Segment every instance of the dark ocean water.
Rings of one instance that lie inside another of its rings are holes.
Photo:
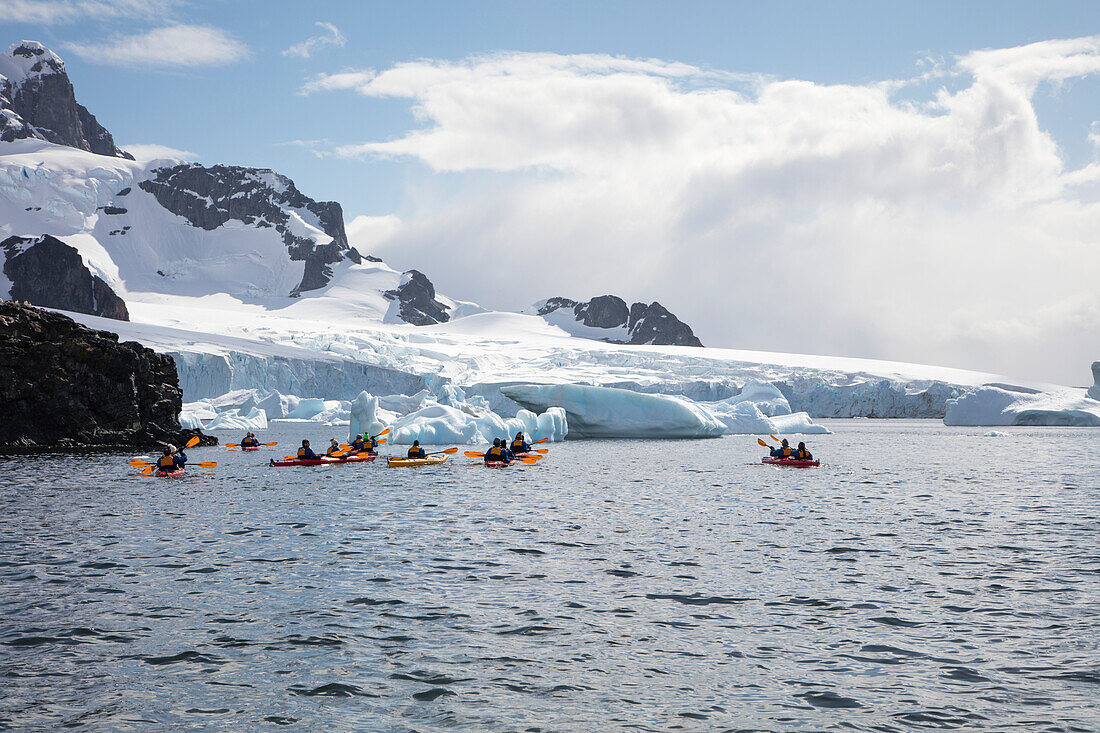
[[[196,448],[191,460],[220,460],[221,466],[172,480],[137,477],[118,455],[0,457],[0,727],[27,730],[253,729],[474,730],[478,731],[1015,729],[1060,731],[1100,729],[1100,430],[1007,429],[1008,438],[926,422],[834,421],[835,435],[815,437],[810,446],[827,466],[809,471],[761,466],[754,437],[701,441],[607,441],[555,445],[540,466],[488,470],[459,458],[438,469],[387,469],[382,463],[278,470],[263,465],[299,435],[285,428],[261,436],[283,442],[268,454]],[[312,428],[315,444],[337,431]]]

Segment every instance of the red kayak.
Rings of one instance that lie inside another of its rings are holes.
[[[375,452],[367,455],[358,455],[341,458],[323,457],[316,459],[307,459],[271,460],[269,465],[278,467],[289,466],[314,466],[328,464],[336,464],[374,461],[377,455]]]
[[[511,462],[497,461],[490,461],[483,464],[487,467],[506,467],[512,464]]]
[[[789,458],[763,457],[761,463],[776,465],[794,467],[819,467],[819,460],[798,460]]]
[[[260,450],[260,446],[242,446],[241,450],[246,451],[256,451]]]
[[[184,468],[180,468],[173,471],[167,472],[160,470],[154,471],[154,476],[167,478],[170,477],[180,477],[184,475]]]

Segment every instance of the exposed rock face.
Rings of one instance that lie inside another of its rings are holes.
[[[173,359],[132,342],[120,343],[116,334],[89,329],[60,314],[11,302],[2,302],[0,306],[0,410],[0,447],[22,449],[66,447],[116,447],[151,448],[167,443],[182,445],[196,431],[181,431],[178,419],[182,401]],[[218,442],[206,437],[204,445]]]
[[[628,307],[623,299],[610,295],[602,295],[585,302],[579,302],[565,297],[554,297],[542,302],[538,308],[538,315],[545,316],[561,309],[571,309],[576,321],[585,327],[607,329],[625,329],[628,335],[627,340],[610,336],[603,340],[613,343],[696,346],[703,346],[689,326],[681,321],[658,302],[647,304],[638,302]]]
[[[33,137],[103,155],[133,159],[130,155],[116,147],[112,136],[86,108],[76,102],[74,90],[65,70],[64,62],[42,44],[32,41],[23,41],[12,45],[0,59],[0,139],[4,141]]]
[[[435,299],[435,288],[427,277],[417,270],[409,270],[403,274],[401,283],[397,289],[384,292],[384,297],[399,304],[399,314],[401,319],[413,325],[424,326],[447,322],[450,318],[447,306]]]
[[[5,256],[3,272],[12,283],[10,296],[13,300],[25,302],[38,306],[89,314],[127,321],[129,317],[125,303],[106,282],[88,270],[76,249],[48,234],[34,238],[12,236],[0,243]]]
[[[157,169],[153,178],[139,182],[140,188],[152,194],[164,208],[184,218],[194,226],[210,231],[233,219],[249,225],[272,227],[282,236],[292,260],[306,262],[302,282],[292,291],[291,295],[323,287],[333,275],[330,265],[350,255],[353,260],[359,253],[351,254],[345,233],[341,206],[335,202],[317,202],[300,193],[291,179],[266,169],[219,165],[209,167],[193,163]],[[315,228],[332,239],[328,243],[320,244],[303,233],[302,222]]]

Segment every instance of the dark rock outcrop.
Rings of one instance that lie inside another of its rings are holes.
[[[397,288],[383,293],[384,297],[399,304],[399,314],[402,320],[413,325],[424,326],[447,322],[450,318],[448,307],[435,299],[435,288],[427,277],[417,270],[409,270],[403,274],[401,285]]]
[[[210,167],[192,163],[156,169],[154,177],[140,182],[139,187],[153,195],[164,208],[184,218],[193,226],[210,231],[218,228],[231,219],[259,227],[273,227],[282,237],[292,260],[306,262],[303,279],[290,295],[323,287],[333,275],[330,265],[348,256],[350,251],[345,233],[341,206],[335,202],[318,202],[303,195],[289,178],[267,169],[220,165]],[[292,211],[320,229],[333,240],[323,245],[310,238],[295,233],[291,217]]]
[[[127,321],[129,317],[125,303],[106,282],[89,271],[76,249],[48,234],[33,238],[12,236],[0,243],[5,256],[3,272],[11,284],[10,299],[42,307],[58,309]]]
[[[133,342],[119,343],[117,334],[89,329],[61,314],[12,302],[0,302],[0,416],[0,447],[11,449],[103,448],[107,447],[149,449],[168,443],[183,445],[196,431],[181,431],[178,418],[182,402],[174,360]],[[203,445],[216,444],[217,440],[204,435]]]
[[[560,309],[572,310],[574,319],[584,327],[606,329],[625,329],[630,337],[625,340],[608,336],[605,340],[612,343],[626,343],[636,345],[678,345],[699,347],[703,346],[690,327],[657,302],[648,304],[637,302],[628,307],[623,299],[610,295],[602,295],[585,302],[562,297],[552,297],[541,303],[537,311],[540,316],[545,316]]]
[[[117,148],[111,135],[86,108],[76,102],[74,91],[62,60],[39,42],[24,41],[11,45],[0,64],[0,75],[6,71],[11,76],[0,83],[0,140],[7,141],[29,137],[37,138],[103,155],[133,159],[131,155]]]

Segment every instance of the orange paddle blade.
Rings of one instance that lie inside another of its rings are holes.
[[[766,448],[770,448],[770,447],[766,442],[761,439],[758,438],[757,441],[759,445]]]
[[[128,461],[128,462],[131,467],[141,467],[153,465],[147,461],[136,459],[132,459]]]
[[[386,435],[390,433],[390,430],[388,427],[376,436],[374,437],[380,437]]]
[[[534,445],[535,444],[539,444],[544,443],[549,441],[549,437],[545,437],[545,438],[535,441]]]
[[[190,448],[196,446],[200,441],[200,436],[194,436],[186,443],[185,448]]]
[[[379,445],[385,444],[387,441],[388,440],[384,438],[381,440],[377,441]]]
[[[154,466],[150,465],[142,469],[141,474],[147,476],[152,474],[154,470]]]
[[[538,463],[538,459],[534,457],[525,457],[518,459],[523,463],[529,465],[535,465]]]
[[[264,443],[262,445],[270,447],[276,446],[278,444],[277,441],[276,442],[272,442]]]
[[[236,443],[227,443],[224,445],[228,448],[233,448],[240,447],[240,444]]]
[[[194,464],[204,468],[212,468],[218,465],[216,461],[205,461]]]
[[[290,456],[284,456],[284,460],[293,460],[297,459],[297,456],[296,455],[292,455]]]
[[[474,458],[483,458],[485,453],[481,453],[474,451],[465,451],[463,456]]]
[[[769,434],[769,438],[770,437],[777,442],[780,442],[780,438],[777,437],[773,435]]]
[[[442,451],[441,452],[448,455],[452,455],[456,453],[457,453],[458,449],[457,447],[451,447],[453,448],[449,448]]]
[[[548,454],[549,450],[547,449],[536,449],[535,452],[544,455]]]

